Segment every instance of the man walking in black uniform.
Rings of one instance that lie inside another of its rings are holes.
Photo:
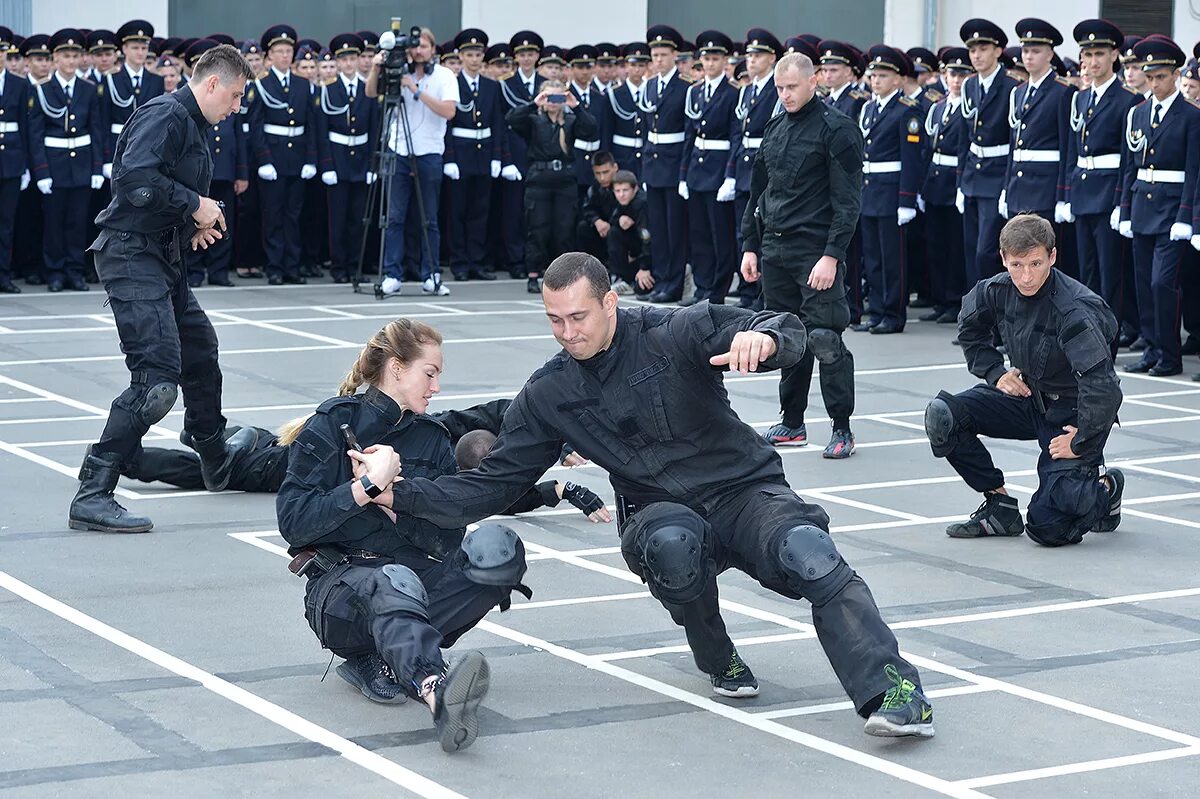
[[[904,660],[865,583],[843,560],[829,534],[826,511],[800,499],[787,483],[779,456],[731,409],[723,380],[725,371],[749,372],[795,365],[805,349],[805,329],[793,314],[751,311],[703,302],[685,309],[619,308],[604,265],[588,254],[567,252],[546,271],[543,299],[553,332],[564,349],[534,373],[508,409],[495,447],[476,470],[450,477],[407,479],[393,485],[393,509],[450,529],[486,517],[518,499],[557,458],[564,440],[609,473],[617,498],[623,557],[685,631],[698,667],[709,676],[716,694],[734,697],[757,695],[758,683],[736,651],[720,614],[716,578],[726,568],[738,567],[784,597],[810,600],[818,639],[872,736],[933,735],[932,709],[921,691],[917,670]]]
[[[979,283],[964,297],[959,323],[959,336],[971,373],[987,381],[955,395],[943,391],[926,407],[925,424],[934,455],[946,458],[971,488],[984,494],[984,501],[967,521],[950,525],[946,534],[957,539],[1020,535],[1023,531],[1040,544],[1051,546],[1079,543],[1088,531],[1109,532],[1119,526],[1124,477],[1118,469],[1103,470],[1103,449],[1123,396],[1113,367],[1113,345],[1117,332],[1116,318],[1102,300],[1082,284],[1053,268],[1056,254],[1052,224],[1035,214],[1016,216],[1001,231],[999,246],[1007,272]],[[1024,526],[1015,500],[1005,491],[1003,475],[977,436],[1038,441],[1042,450],[1038,463],[1039,487],[1030,500]],[[1008,370],[993,342],[995,328],[1012,362]]]
[[[860,214],[863,140],[854,122],[816,97],[817,80],[811,59],[798,53],[781,58],[775,69],[775,84],[786,112],[769,122],[753,167],[750,196],[742,222],[742,277],[752,283],[762,275],[766,308],[797,313],[808,330],[809,346],[794,364],[783,364],[780,392],[783,420],[764,435],[771,444],[801,446],[808,442],[804,420],[814,359],[820,362],[821,390],[834,431],[822,456],[842,460],[855,451],[849,420],[854,408],[854,360],[841,338],[850,318],[844,279],[847,251]],[[763,263],[760,267],[756,253],[761,248]]]
[[[136,453],[146,432],[170,411],[182,386],[186,407],[184,427],[200,456],[204,483],[210,491],[226,487],[233,459],[222,435],[226,423],[221,411],[221,381],[215,332],[186,283],[185,251],[215,244],[225,231],[223,209],[208,195],[213,168],[205,130],[236,111],[252,71],[236,47],[222,45],[207,51],[197,63],[190,82],[174,94],[157,97],[135,112],[119,137],[113,161],[113,200],[97,220],[102,232],[92,246],[97,272],[108,295],[131,379],[129,388],[114,400],[101,440],[89,448],[80,473],[81,485],[70,507],[69,522],[71,529],[145,533],[153,527],[150,519],[129,514],[112,496],[123,464]]]

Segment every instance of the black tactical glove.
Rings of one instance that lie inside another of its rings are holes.
[[[569,481],[564,484],[563,497],[586,515],[590,515],[604,507],[604,503],[598,495],[584,486]]]

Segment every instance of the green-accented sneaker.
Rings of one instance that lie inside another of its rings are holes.
[[[743,698],[757,696],[759,692],[758,682],[749,668],[743,661],[735,650],[732,654],[728,665],[724,672],[718,675],[710,675],[714,693],[723,696],[735,698]]]
[[[894,686],[887,691],[880,707],[867,720],[864,728],[865,734],[881,737],[902,737],[906,736],[933,737],[934,733],[932,706],[918,687],[912,682],[902,677],[894,666],[890,664],[884,668],[886,674]]]

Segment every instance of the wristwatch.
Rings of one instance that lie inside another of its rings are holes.
[[[360,483],[368,497],[373,499],[382,494],[384,489],[374,484],[367,475],[363,475],[359,480]]]

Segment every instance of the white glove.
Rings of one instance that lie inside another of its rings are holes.
[[[512,164],[503,167],[500,174],[502,178],[511,181],[520,181],[522,177],[520,171]]]
[[[450,179],[457,181],[461,177],[459,168],[456,163],[446,163],[443,167],[443,174]]]
[[[266,181],[274,181],[278,179],[278,174],[276,168],[271,164],[265,164],[260,166],[257,171],[260,178]]]
[[[315,164],[306,164],[302,166],[300,174],[301,180],[308,180],[317,175],[317,168]]]
[[[901,226],[905,225],[912,221],[916,217],[917,213],[915,209],[900,207],[897,213],[898,224]]]
[[[1170,228],[1169,237],[1171,241],[1190,241],[1193,232],[1192,226],[1188,224],[1175,222]]]
[[[501,162],[498,160],[492,160],[490,163],[490,174],[492,179],[495,179],[499,177],[501,172]]]
[[[1119,227],[1118,231],[1121,236],[1131,239],[1133,238],[1132,225],[1131,220],[1123,220],[1119,223]]]
[[[688,187],[685,181],[680,181],[678,187],[678,192],[679,196],[685,200],[688,200],[690,195]]]
[[[1195,250],[1200,251],[1200,235],[1194,235],[1191,239],[1191,244]]]
[[[106,163],[102,165],[102,173],[104,178],[111,180],[112,174],[112,163]]]
[[[925,213],[926,209],[926,204],[922,195],[918,194],[916,200],[916,204],[918,209],[921,213]]]
[[[1115,231],[1119,231],[1120,219],[1120,207],[1118,206],[1113,209],[1110,215],[1109,222],[1111,228]]]
[[[37,181],[37,187],[40,192],[45,195],[48,195],[52,193],[52,186],[53,182],[52,178],[46,178]]]
[[[92,175],[90,180],[91,190],[98,190],[103,187],[105,179],[103,175]]]
[[[374,183],[378,177],[376,173],[368,171],[366,174],[366,184],[370,185]]]
[[[734,178],[726,178],[718,190],[716,198],[718,202],[728,202],[734,200],[736,193],[736,182]]]
[[[321,173],[321,179],[324,184],[330,186],[337,185],[338,179],[336,171],[331,170]]]
[[[1065,217],[1064,212],[1064,207],[1068,204],[1060,202],[1056,202],[1054,210],[1054,219],[1055,223],[1064,223],[1068,221]]]
[[[20,191],[23,191],[27,189],[29,185],[31,180],[31,176],[29,171],[25,170],[22,174],[20,180]]]
[[[965,196],[962,190],[956,190],[955,206],[960,214],[965,214]]]
[[[998,213],[1005,219],[1009,219],[1009,211],[1006,199],[1006,191],[1002,191],[998,201]]]

